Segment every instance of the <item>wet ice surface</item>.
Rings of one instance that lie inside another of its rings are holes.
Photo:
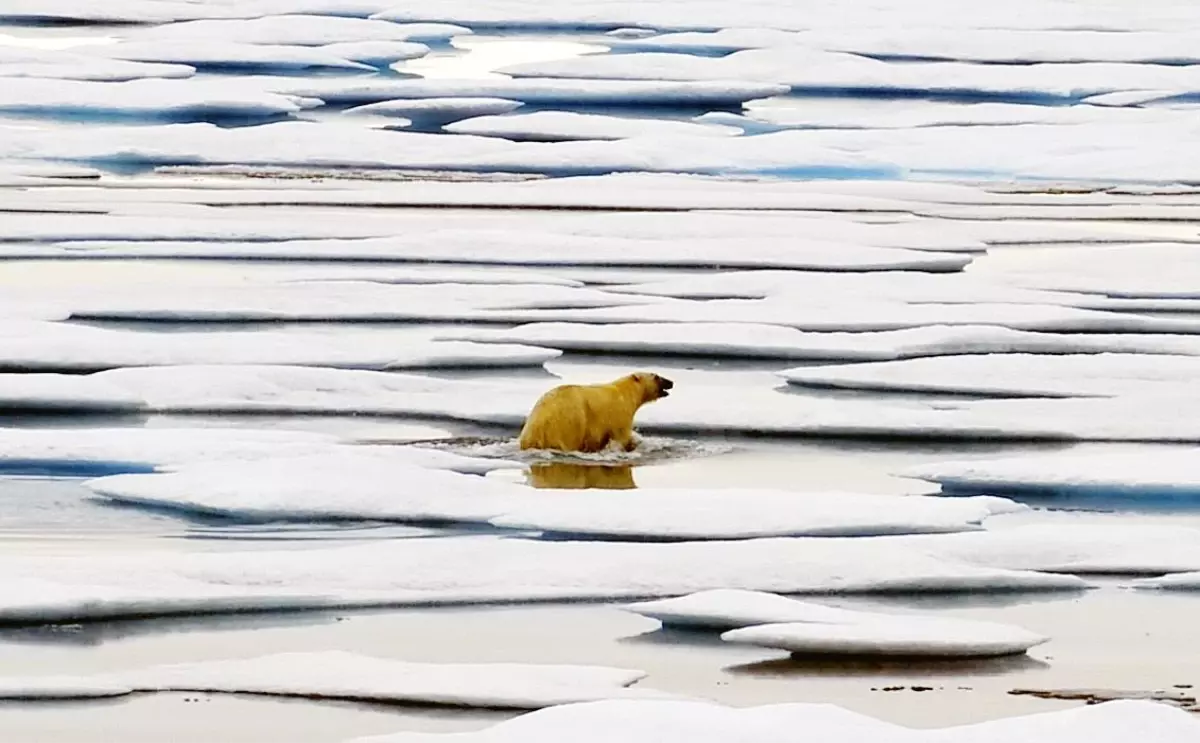
[[[1200,345],[1198,165],[1188,146],[1198,88],[1193,8],[1157,1],[1132,10],[1040,2],[982,8],[876,3],[868,16],[844,5],[617,3],[447,2],[420,9],[377,0],[35,2],[0,7],[0,539],[5,696],[140,693],[111,701],[0,703],[0,738],[342,741],[366,735],[482,729],[513,713],[379,705],[379,701],[533,706],[653,690],[737,706],[826,701],[852,710],[793,709],[786,724],[853,738],[898,735],[888,722],[935,729],[1076,705],[1005,693],[1014,688],[1188,692],[1196,671],[1181,654],[1199,617],[1198,409],[1191,380]],[[674,394],[641,410],[639,449],[590,455],[519,451],[514,438],[527,409],[550,385],[603,382],[642,368],[675,380]],[[629,615],[622,602],[727,588],[805,594],[801,609],[752,617],[734,643]],[[1195,739],[1195,723],[1153,707],[1102,705],[1103,717],[1045,718],[1055,743],[1154,727],[1160,740]],[[1042,739],[1033,720],[930,733],[932,740]],[[705,706],[706,735],[746,735],[785,712],[751,710],[736,720]],[[1015,659],[880,661],[869,652],[971,655],[1029,650]],[[506,740],[563,734],[549,717],[486,733]],[[598,735],[625,711],[562,707],[567,730],[594,713]],[[646,724],[681,718],[677,708],[647,708]]]

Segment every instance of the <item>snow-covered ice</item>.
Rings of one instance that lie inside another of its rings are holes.
[[[154,62],[183,64],[199,69],[248,72],[260,70],[270,71],[289,70],[317,70],[359,71],[374,69],[369,65],[344,58],[325,48],[278,45],[264,45],[216,39],[209,40],[173,39],[168,41],[136,41],[100,46],[88,51],[93,55],[140,62]]]
[[[326,451],[338,440],[330,436],[314,433],[274,430],[198,428],[117,428],[90,427],[37,429],[0,428],[0,469],[18,472],[58,472],[96,475],[118,472],[149,472],[160,466],[215,459],[249,459],[268,456],[277,457]]]
[[[1150,737],[1157,743],[1192,743],[1200,732],[1200,723],[1187,711],[1148,701],[1118,701],[947,728],[909,729],[833,705],[794,703],[742,708],[697,701],[638,701],[609,701],[556,707],[532,713],[474,732],[454,735],[461,743],[517,743],[569,739],[582,743],[604,743],[615,740],[672,743],[712,742],[735,739],[744,743],[774,743],[817,739],[834,743],[854,743],[868,739],[877,743],[999,743],[1018,740],[1027,743],[1123,743],[1131,738]],[[353,743],[439,743],[446,734],[410,732],[356,739]]]
[[[744,358],[869,361],[979,354],[1069,354],[1106,353],[1200,355],[1200,341],[1189,336],[1141,334],[1074,334],[1030,332],[995,326],[957,326],[931,325],[901,330],[872,332],[807,332],[784,326],[746,323],[638,323],[600,324],[547,322],[526,324],[507,329],[481,329],[446,331],[445,338],[488,343],[518,344],[589,353],[678,355]]]
[[[1047,637],[1012,625],[942,617],[926,614],[902,614],[846,610],[761,592],[734,590],[713,590],[679,597],[625,605],[625,610],[658,620],[666,626],[723,631],[722,639],[730,642],[776,648],[809,654],[898,655],[944,657],[974,657],[1020,653],[1047,641]]]
[[[373,41],[442,41],[454,36],[472,33],[469,28],[448,24],[400,24],[374,20],[317,15],[271,15],[263,18],[202,20],[149,27],[132,34],[133,39],[180,40],[218,40],[270,45],[322,46],[335,43]]]
[[[65,50],[28,49],[7,47],[0,43],[0,78],[24,77],[103,82],[122,82],[147,78],[188,78],[195,74],[195,68],[182,64],[163,64],[99,58],[93,54],[86,54]]]
[[[588,535],[614,538],[691,540],[785,536],[870,536],[888,534],[970,530],[990,515],[1022,509],[1003,499],[979,499],[957,512],[945,508],[946,500],[921,496],[871,496],[846,493],[814,493],[737,489],[675,489],[655,490],[643,488],[635,491],[582,491],[520,505],[490,522],[499,526],[573,535]]]
[[[322,51],[354,62],[358,62],[377,67],[384,67],[399,61],[417,59],[426,56],[430,51],[429,46],[416,42],[379,40],[377,41],[351,41],[328,44],[318,47]]]
[[[994,623],[930,618],[908,621],[906,616],[846,623],[796,623],[759,625],[725,632],[720,636],[726,642],[779,649],[802,655],[883,656],[953,658],[988,657],[1020,654],[1048,639],[1021,628]]]
[[[475,117],[498,115],[508,113],[525,105],[519,101],[497,98],[460,98],[421,98],[390,100],[353,107],[345,110],[345,114],[358,114],[402,118],[424,126],[439,126]]]
[[[163,366],[201,364],[277,364],[365,369],[474,368],[537,367],[561,354],[556,350],[510,344],[503,345],[425,340],[410,333],[363,332],[323,333],[266,330],[170,334],[101,328],[60,323],[0,321],[0,369],[27,371],[95,371],[125,367]],[[7,386],[0,393],[10,400],[15,393]],[[8,376],[6,384],[20,384],[21,377]],[[26,375],[31,381],[46,378]]]
[[[1200,372],[1200,358],[1189,356],[1108,353],[1047,355],[1043,354],[1002,353],[996,354],[939,357],[860,364],[793,368],[779,373],[791,384],[799,386],[884,391],[942,393],[1005,397],[1105,397],[1142,392],[1187,394],[1186,390]]]
[[[491,708],[528,709],[614,698],[652,698],[665,696],[648,689],[627,689],[646,675],[642,671],[597,666],[502,663],[418,663],[366,656],[344,651],[292,652],[241,659],[213,660],[153,666],[127,671],[113,671],[77,676],[37,676],[0,678],[0,699],[69,699],[120,696],[133,693],[174,691],[231,693],[399,704],[417,704]]]
[[[786,86],[749,82],[723,81],[697,81],[687,82],[653,81],[526,79],[492,79],[462,80],[444,79],[373,81],[335,80],[280,81],[276,92],[318,98],[332,104],[355,105],[402,99],[447,98],[501,98],[520,101],[527,104],[550,105],[638,107],[722,107],[739,106],[749,100],[771,97],[786,92]]]
[[[565,111],[541,111],[536,113],[501,116],[483,116],[456,122],[445,127],[448,132],[498,137],[515,141],[539,141],[550,142],[584,140],[612,140],[636,137],[709,136],[734,136],[740,132],[732,127],[656,119],[643,119],[595,114],[587,114]]]
[[[1200,497],[1200,463],[1192,446],[1160,449],[1139,448],[1125,451],[1071,451],[1000,458],[937,462],[914,467],[899,474],[941,484],[946,491],[998,491],[1052,496],[1109,497],[1121,496],[1151,500],[1167,497]]]
[[[195,552],[114,549],[84,556],[15,555],[6,557],[0,573],[8,590],[0,598],[0,617],[8,622],[47,622],[123,616],[282,608],[316,608],[490,603],[582,599],[625,599],[677,595],[718,588],[736,588],[794,594],[963,592],[968,591],[1034,592],[1080,590],[1090,584],[1074,576],[984,568],[928,555],[920,550],[870,539],[766,539],[655,544],[575,541],[563,542],[473,536],[410,540],[386,540],[349,546],[255,551],[253,561],[241,550]]]
[[[427,461],[451,470],[479,472],[520,466],[503,460],[453,459],[444,462],[419,450],[379,448],[339,449],[304,459],[256,459],[242,463],[184,464],[166,473],[117,475],[89,481],[87,486],[101,496],[125,503],[248,519],[296,521],[338,519],[383,520],[407,522],[446,521],[488,523],[505,528],[639,540],[743,539],[773,536],[869,536],[885,534],[940,533],[976,529],[987,516],[1023,509],[1013,502],[995,498],[953,499],[753,490],[641,489],[629,494],[590,491],[548,492],[462,474],[427,469]],[[353,483],[347,483],[346,471],[356,472]]]
[[[155,119],[197,120],[228,117],[266,117],[295,113],[311,107],[316,103],[291,96],[226,87],[219,82],[207,81],[143,79],[124,82],[96,82],[73,80],[42,80],[30,78],[4,78],[4,95],[0,100],[0,112],[25,114],[95,116],[134,116]]]
[[[1048,522],[965,534],[917,535],[894,537],[898,542],[946,559],[984,567],[1084,575],[1156,575],[1200,570],[1200,529],[1166,524],[1132,524],[1054,523]]]

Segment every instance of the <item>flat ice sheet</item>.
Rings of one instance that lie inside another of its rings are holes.
[[[598,324],[549,322],[527,324],[499,330],[480,329],[447,331],[443,337],[487,343],[512,343],[588,353],[675,355],[742,358],[873,361],[972,354],[1070,354],[1099,353],[1164,354],[1200,356],[1200,340],[1185,336],[1142,334],[1069,334],[1030,332],[995,326],[957,326],[935,325],[900,330],[871,332],[807,332],[784,326],[743,323],[638,323]]]
[[[1006,353],[903,360],[862,364],[794,368],[779,373],[792,385],[807,387],[903,392],[943,393],[1001,397],[1108,397],[1141,392],[1168,394],[1174,391],[1182,395],[1200,372],[1200,358],[1189,356],[1102,353],[1077,355],[1056,355]]]
[[[1057,711],[946,728],[916,730],[898,726],[829,704],[782,704],[738,709],[699,701],[612,701],[559,707],[525,715],[476,732],[455,734],[462,743],[513,743],[571,738],[582,743],[601,743],[614,740],[654,740],[663,743],[712,742],[735,739],[747,743],[780,743],[814,738],[833,743],[852,743],[868,739],[880,743],[996,743],[1018,740],[1028,743],[1119,743],[1149,733],[1159,743],[1192,743],[1200,727],[1193,714],[1161,703],[1122,700],[1093,706],[1080,706]],[[411,732],[357,739],[356,743],[437,743],[444,734]]]
[[[1025,286],[1035,286],[1090,293],[1116,298],[1200,299],[1200,290],[1195,289],[1200,276],[1194,260],[1195,251],[1192,245],[1162,243],[1148,245],[1096,247],[1087,249],[1084,254],[1069,257],[1051,254],[1032,257],[1031,261],[1008,274],[1009,281]]]
[[[277,45],[264,45],[215,39],[208,40],[175,39],[168,41],[134,41],[101,46],[88,50],[93,55],[133,61],[185,64],[200,69],[235,70],[246,72],[258,70],[322,70],[357,71],[374,69],[369,65],[349,60],[323,48]]]
[[[159,466],[214,459],[252,459],[256,457],[298,455],[327,450],[338,441],[330,436],[313,433],[271,430],[200,428],[118,428],[89,427],[41,429],[0,428],[0,468],[14,472],[45,472],[92,475],[119,472],[149,472]]]
[[[498,137],[515,141],[541,141],[548,142],[586,140],[612,140],[642,137],[701,136],[726,137],[740,134],[739,130],[733,127],[657,119],[643,119],[596,114],[587,114],[565,111],[541,111],[528,114],[483,116],[449,124],[445,130],[454,133]]]
[[[247,562],[244,551],[158,552],[113,550],[86,556],[12,556],[0,568],[7,590],[0,600],[0,618],[13,622],[46,622],[122,616],[228,611],[236,609],[316,608],[583,599],[614,599],[677,595],[717,588],[738,588],[786,593],[1021,591],[1078,590],[1088,584],[1075,576],[987,569],[935,558],[909,548],[868,539],[772,539],[659,544],[537,541],[479,536],[420,540],[393,540],[339,547],[255,552],[255,559]]]
[[[445,124],[475,117],[492,116],[511,112],[523,106],[522,102],[501,98],[459,98],[425,98],[390,100],[353,107],[343,111],[349,115],[368,115],[403,118],[428,124]]]
[[[681,489],[655,490],[642,488],[635,491],[576,491],[553,498],[515,504],[511,510],[491,520],[494,525],[556,533],[630,539],[692,540],[782,536],[870,536],[894,533],[957,531],[975,528],[989,515],[1022,509],[1009,501],[981,499],[956,512],[946,508],[943,500],[921,496],[871,496],[842,493],[812,493],[756,490],[752,489],[728,490]]]
[[[476,368],[537,367],[561,354],[553,350],[526,346],[434,341],[406,332],[295,332],[268,330],[182,334],[129,331],[56,323],[28,322],[0,322],[0,369],[27,371],[95,371],[128,367],[204,364],[277,364],[359,369]],[[9,386],[0,393],[11,400],[20,398]],[[7,377],[8,384],[20,384],[20,377]],[[68,385],[79,377],[60,380]],[[31,385],[40,377],[28,375]]]
[[[1048,640],[1045,636],[1011,625],[950,618],[925,614],[902,614],[845,610],[762,592],[731,590],[714,590],[673,598],[627,605],[626,610],[661,621],[666,626],[725,631],[721,638],[729,642],[777,648],[803,654],[894,655],[941,657],[980,657],[1021,653]]]
[[[355,82],[354,80],[279,81],[273,88],[295,95],[318,98],[330,104],[357,105],[402,99],[494,97],[515,100],[528,104],[614,105],[624,107],[671,106],[675,107],[732,106],[751,100],[771,97],[786,92],[786,86],[764,83],[713,80],[676,82],[656,80],[643,81],[527,79],[488,79],[470,80],[436,79]]]
[[[187,65],[151,63],[99,58],[95,55],[59,50],[13,48],[0,45],[0,78],[22,77],[105,82],[122,82],[146,78],[188,78],[195,74],[195,69]]]
[[[610,698],[663,696],[650,690],[626,689],[646,675],[640,671],[596,666],[548,665],[508,663],[472,664],[417,663],[365,656],[343,651],[281,653],[244,659],[215,660],[148,667],[131,671],[100,673],[75,677],[36,676],[0,678],[0,699],[64,699],[173,691],[233,693],[401,704],[425,704],[467,707],[531,709]]]
[[[798,655],[822,655],[863,657],[890,656],[934,658],[962,658],[1003,656],[1021,654],[1048,639],[1018,627],[999,624],[947,619],[923,619],[911,621],[906,617],[893,617],[889,619],[839,624],[796,623],[759,625],[725,632],[720,636],[726,642],[785,650]]]
[[[900,536],[895,538],[898,542],[946,559],[986,567],[1081,575],[1155,575],[1200,570],[1200,529],[1181,526],[1150,524],[1115,525],[1065,522],[1046,523],[960,534]]]
[[[280,94],[225,87],[218,82],[208,81],[142,79],[126,82],[96,82],[72,80],[42,80],[31,78],[4,78],[5,94],[0,101],[0,112],[23,114],[55,115],[136,116],[162,119],[203,120],[209,117],[267,117],[295,113],[317,104]]]
[[[166,473],[117,475],[89,481],[87,486],[102,497],[125,503],[249,519],[291,521],[345,519],[419,522],[432,520],[487,523],[506,528],[634,540],[744,539],[774,536],[870,536],[888,534],[935,533],[976,529],[987,516],[1023,509],[1011,501],[996,498],[954,499],[754,490],[642,489],[629,493],[581,491],[549,492],[472,476],[423,468],[427,458],[452,469],[484,470],[472,460],[440,462],[433,453],[373,447],[362,451],[342,448],[304,460],[278,459],[181,465]],[[495,470],[518,466],[501,460],[491,464]],[[346,483],[346,471],[356,472],[353,484]]]
[[[936,462],[908,469],[904,475],[938,483],[948,490],[957,491],[971,490],[975,491],[998,490],[1014,492],[1043,493],[1048,497],[1074,495],[1084,496],[1123,495],[1151,500],[1168,496],[1200,498],[1200,465],[1191,446],[1160,449],[1137,448],[1125,451],[1084,451],[975,460]]]
[[[458,35],[471,34],[470,29],[452,24],[400,24],[374,20],[317,15],[289,15],[271,15],[263,18],[202,20],[151,27],[136,32],[131,38],[142,40],[214,40],[270,45],[318,46],[344,42],[445,40]]]

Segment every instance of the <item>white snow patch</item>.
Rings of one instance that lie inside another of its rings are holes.
[[[433,341],[402,333],[392,334],[377,332],[306,333],[270,330],[181,334],[131,331],[54,323],[28,322],[0,322],[0,368],[28,371],[69,370],[75,372],[118,368],[199,364],[274,364],[363,369],[476,368],[536,367],[560,355],[558,351],[525,346]],[[44,375],[24,375],[31,384],[79,384],[85,378]],[[11,401],[21,399],[13,385],[22,385],[21,375],[5,377],[6,383],[0,394]],[[36,397],[36,387],[25,390]]]
[[[444,339],[491,343],[517,344],[591,353],[674,355],[744,358],[873,361],[972,354],[1064,354],[1107,353],[1200,355],[1200,340],[1187,336],[1136,334],[1076,334],[1040,333],[993,326],[956,326],[936,325],[882,332],[807,332],[784,326],[744,323],[637,323],[595,324],[550,322],[527,324],[500,330],[477,329],[445,332]]]
[[[829,704],[782,704],[744,708],[728,707],[706,702],[678,701],[608,701],[558,707],[525,715],[476,732],[455,734],[456,739],[465,743],[521,743],[569,738],[579,743],[603,743],[616,740],[679,743],[736,739],[742,743],[776,743],[781,740],[812,739],[841,743],[869,740],[879,743],[1000,743],[1019,740],[1025,743],[1119,743],[1142,736],[1152,736],[1156,743],[1193,743],[1200,729],[1194,715],[1171,706],[1145,701],[1120,701],[954,727],[916,730],[895,725]],[[438,743],[445,734],[412,732],[356,739],[355,743]],[[792,736],[780,731],[799,731]]]
[[[189,40],[208,40],[217,39],[230,42],[308,46],[322,46],[335,43],[374,41],[408,41],[443,40],[459,35],[472,33],[469,29],[451,24],[399,24],[367,19],[298,14],[294,15],[272,15],[264,18],[202,20],[164,25],[143,29],[130,36],[134,39]]]
[[[862,364],[794,368],[779,372],[789,383],[797,386],[886,391],[943,393],[1006,397],[1109,397],[1124,394],[1149,393],[1186,395],[1188,387],[1200,373],[1200,358],[1189,356],[1102,353],[1077,355],[1053,355],[1007,353],[903,360]]]
[[[640,671],[594,666],[505,663],[469,664],[418,663],[364,656],[343,651],[285,653],[242,659],[214,660],[167,665],[73,677],[11,677],[0,680],[0,699],[66,699],[168,691],[235,693],[359,701],[394,704],[428,704],[464,707],[535,709],[556,705],[614,698],[652,698],[666,696],[651,690],[626,688],[647,675]]]
[[[0,78],[20,78],[24,77],[103,82],[122,82],[147,78],[189,78],[195,73],[195,69],[187,65],[171,64],[160,64],[102,59],[93,55],[66,51],[3,47],[3,36],[0,34]]]
[[[720,636],[725,642],[786,650],[798,654],[951,658],[989,657],[1021,654],[1049,639],[1018,627],[1002,624],[940,618],[877,617],[870,620],[846,623],[804,623],[768,624],[727,631]]]
[[[154,62],[183,64],[198,68],[235,68],[243,71],[256,69],[275,70],[334,70],[349,71],[374,69],[369,65],[348,60],[324,48],[280,45],[263,45],[218,39],[196,40],[184,38],[165,41],[134,41],[102,46],[89,50],[94,55],[141,62]]]
[[[218,81],[170,80],[143,79],[124,82],[96,82],[72,80],[43,80],[28,78],[4,78],[5,95],[0,100],[0,112],[54,114],[129,115],[154,117],[203,116],[269,116],[295,113],[312,106],[312,102],[299,100],[295,97],[266,92],[258,92],[226,86]],[[89,130],[85,136],[96,136]]]
[[[114,550],[84,556],[10,555],[0,569],[6,590],[0,598],[0,618],[12,622],[48,622],[87,618],[279,608],[322,608],[581,599],[624,599],[676,595],[717,588],[737,588],[785,593],[941,592],[980,591],[1054,591],[1083,589],[1089,584],[1074,576],[988,569],[947,561],[909,548],[872,539],[767,539],[657,544],[541,541],[477,536],[422,540],[392,540],[347,546],[255,552],[251,561],[243,550],[182,553],[178,551]]]
[[[344,113],[403,118],[429,126],[438,126],[475,117],[504,114],[515,110],[525,104],[518,101],[499,98],[463,98],[398,99],[348,108]]]
[[[501,116],[483,116],[453,123],[445,127],[448,132],[497,137],[515,141],[549,142],[583,140],[614,140],[640,137],[707,136],[735,136],[740,131],[732,127],[655,119],[634,118],[563,111],[541,111],[536,113]]]
[[[354,41],[333,43],[318,47],[322,51],[349,60],[377,67],[383,67],[396,62],[424,57],[430,52],[430,48],[424,44],[414,42],[381,40],[383,41]]]

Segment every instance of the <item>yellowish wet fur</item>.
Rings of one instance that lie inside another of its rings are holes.
[[[600,452],[614,444],[625,451],[631,451],[637,446],[633,428],[634,416],[643,405],[667,396],[674,383],[656,374],[639,372],[606,384],[588,385],[563,385],[550,390],[539,399],[525,421],[519,440],[521,449],[557,450],[567,452]]]

